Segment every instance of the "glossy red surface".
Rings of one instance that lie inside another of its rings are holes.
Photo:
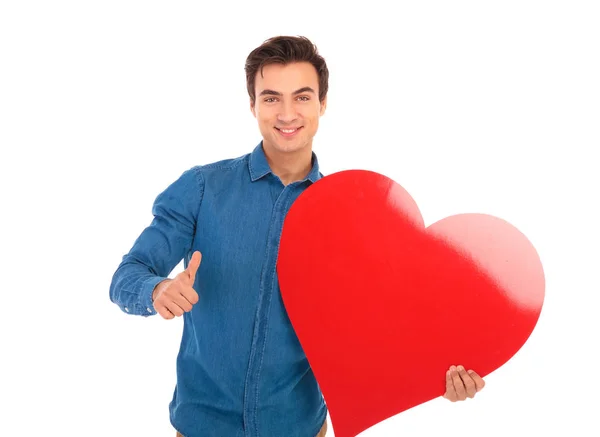
[[[445,394],[445,373],[449,366],[462,364],[484,376],[506,363],[527,341],[538,320],[544,299],[545,281],[541,263],[535,249],[522,233],[504,220],[484,214],[465,214],[449,217],[426,228],[417,204],[401,186],[383,175],[363,170],[351,170],[333,174],[321,179],[302,194],[292,206],[284,224],[278,263],[278,276],[285,306],[321,388],[330,413],[336,437],[352,437],[391,416]]]

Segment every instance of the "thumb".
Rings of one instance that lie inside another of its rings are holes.
[[[193,286],[194,280],[195,282],[196,273],[200,265],[202,256],[200,252],[199,251],[195,251],[192,256],[187,268],[186,268],[185,272],[189,279],[189,281]]]

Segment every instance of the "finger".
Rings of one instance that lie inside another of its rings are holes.
[[[456,394],[453,383],[452,378],[452,373],[449,369],[446,373],[446,392],[444,395],[445,398],[453,402],[454,402],[458,399],[456,399]]]
[[[457,400],[466,400],[466,393],[464,385],[462,380],[455,366],[451,366],[451,376],[456,395]]]
[[[171,312],[174,316],[179,317],[183,315],[185,311],[181,308],[178,304],[171,300],[168,300],[165,304],[166,309]]]
[[[477,391],[476,386],[474,381],[466,370],[463,366],[458,366],[457,369],[460,377],[463,383],[467,397],[472,398],[474,397]]]
[[[468,372],[474,382],[476,387],[476,391],[478,392],[482,389],[483,389],[485,385],[485,381],[474,371],[473,370],[469,370]]]
[[[195,280],[196,274],[201,262],[202,256],[199,251],[195,251],[193,254],[191,259],[185,271],[189,281],[190,285],[194,285],[193,284]]]
[[[192,310],[193,304],[188,297],[193,293],[196,294],[192,287],[184,286],[186,285],[180,284],[183,286],[178,287],[178,290],[173,290],[174,294],[167,297],[175,304],[180,307],[183,311],[188,312]]]
[[[164,305],[156,303],[155,308],[156,310],[162,318],[167,320],[175,318],[174,317],[174,316]]]
[[[181,292],[182,296],[190,305],[190,311],[191,309],[191,305],[195,305],[199,300],[199,296],[195,289],[191,286],[183,286]]]

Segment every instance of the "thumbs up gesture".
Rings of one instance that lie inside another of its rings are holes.
[[[198,268],[199,268],[202,256],[200,252],[196,251],[192,256],[187,268],[173,279],[167,279],[159,283],[155,288],[152,296],[154,307],[159,314],[165,319],[173,319],[175,316],[180,317],[185,312],[191,311],[193,305],[198,302],[199,297],[193,286]]]

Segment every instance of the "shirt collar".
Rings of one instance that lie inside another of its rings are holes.
[[[254,149],[250,156],[249,163],[249,169],[252,182],[257,180],[272,172],[265,155],[263,147],[263,140]],[[320,179],[322,176],[320,173],[318,160],[316,154],[312,151],[312,168],[305,180],[309,180],[313,183]]]

